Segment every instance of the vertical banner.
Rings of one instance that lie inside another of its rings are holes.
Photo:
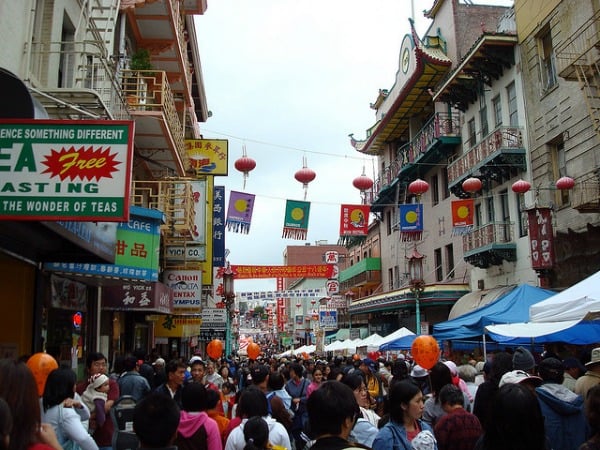
[[[464,200],[451,201],[452,215],[452,223],[453,227],[452,236],[469,234],[473,229],[474,211],[474,199],[466,199]]]
[[[227,228],[230,231],[247,234],[249,233],[253,211],[255,198],[254,194],[242,193],[244,192],[231,191],[230,196],[226,222]]]
[[[370,205],[353,205],[343,204],[341,206],[340,223],[340,237],[351,236],[366,236],[368,233],[368,222],[370,210]]]
[[[283,332],[285,331],[285,327],[287,322],[287,317],[285,303],[285,299],[280,297],[276,299],[277,303],[277,323],[278,331]],[[276,281],[276,285],[277,291],[283,291],[284,285],[282,277],[277,277]]]
[[[213,267],[225,267],[225,186],[215,186],[213,193],[213,225],[212,230],[213,252]]]
[[[551,269],[554,265],[554,250],[552,220],[552,212],[551,208],[538,208],[540,207],[527,210],[528,217],[531,258],[531,262],[533,270],[542,270]]]
[[[399,207],[400,218],[399,216],[399,224],[402,241],[414,241],[422,239],[423,225],[423,204],[401,204]]]
[[[284,224],[282,237],[291,239],[302,240],[306,240],[310,208],[310,202],[303,201],[287,200],[286,205]]]

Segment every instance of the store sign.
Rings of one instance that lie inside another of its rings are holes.
[[[133,152],[133,121],[45,120],[11,120],[3,119],[0,125],[0,220],[59,220],[121,222],[129,220],[129,205]]]
[[[158,273],[159,263],[160,237],[160,226],[164,219],[164,214],[155,210],[133,206],[131,210],[130,220],[125,223],[120,223],[117,228],[117,240],[115,250],[115,263],[118,265],[147,268]]]
[[[171,261],[203,261],[206,259],[205,246],[203,245],[187,243],[185,246],[165,246],[165,256]]]
[[[153,311],[159,313],[168,314],[172,313],[173,298],[171,289],[164,284],[159,282],[146,284],[138,283],[129,283],[118,286],[107,286],[103,288],[102,307],[109,310],[144,311],[150,312]]]
[[[320,310],[319,313],[319,324],[321,328],[330,328],[332,329],[337,328],[337,311],[333,310]]]
[[[552,221],[552,210],[549,208],[535,208],[527,211],[528,215],[529,231],[531,258],[531,265],[534,270],[544,270],[551,269],[554,265],[554,249]]]
[[[201,316],[202,318],[202,322],[201,329],[212,329],[225,330],[226,326],[227,319],[226,315],[227,313],[226,309],[222,308],[203,308]]]
[[[163,272],[163,282],[173,290],[173,314],[201,314],[201,309],[202,273],[197,270],[168,270]]]
[[[198,175],[228,175],[228,140],[210,139],[198,139],[196,140],[186,140],[185,145],[186,151],[190,162],[191,168]]]

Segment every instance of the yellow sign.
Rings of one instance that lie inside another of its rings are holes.
[[[192,172],[199,176],[212,175],[228,175],[228,140],[218,139],[200,139],[196,140],[185,140],[185,147],[190,163]]]
[[[197,317],[186,317],[167,315],[154,315],[146,317],[150,321],[154,324],[154,337],[174,337],[181,338],[197,336],[200,334],[200,328],[202,323],[202,319]]]

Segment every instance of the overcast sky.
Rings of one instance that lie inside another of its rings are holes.
[[[368,106],[377,99],[378,89],[391,89],[398,67],[399,52],[402,39],[410,30],[411,1],[407,0],[255,0],[209,0],[206,14],[195,18],[208,106],[213,115],[201,127],[204,138],[229,139],[229,177],[216,177],[215,184],[226,186],[226,201],[231,190],[256,194],[254,213],[249,235],[227,232],[226,239],[231,264],[282,265],[285,246],[325,241],[336,243],[339,236],[339,216],[341,203],[360,203],[360,195],[351,183],[364,169],[373,180],[374,162],[351,148],[348,135],[353,132],[356,139],[364,139],[366,130],[375,123],[374,111]],[[309,184],[307,198],[311,205],[307,240],[303,241],[282,238],[286,199],[303,200],[304,191],[294,175],[302,166],[303,157],[307,158],[307,165],[316,172],[316,179]],[[257,164],[243,188],[243,175],[233,167],[235,160],[242,156],[242,145]],[[236,292],[275,289],[275,280],[236,281]],[[414,0],[418,34],[422,36],[429,25],[421,10],[433,6],[433,0]]]

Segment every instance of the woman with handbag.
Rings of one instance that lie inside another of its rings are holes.
[[[64,367],[53,370],[48,376],[43,395],[43,408],[42,419],[53,426],[58,439],[64,450],[98,450],[97,444],[84,427],[80,415],[74,410],[83,408],[82,404],[73,401],[76,381],[76,374],[69,368]]]

